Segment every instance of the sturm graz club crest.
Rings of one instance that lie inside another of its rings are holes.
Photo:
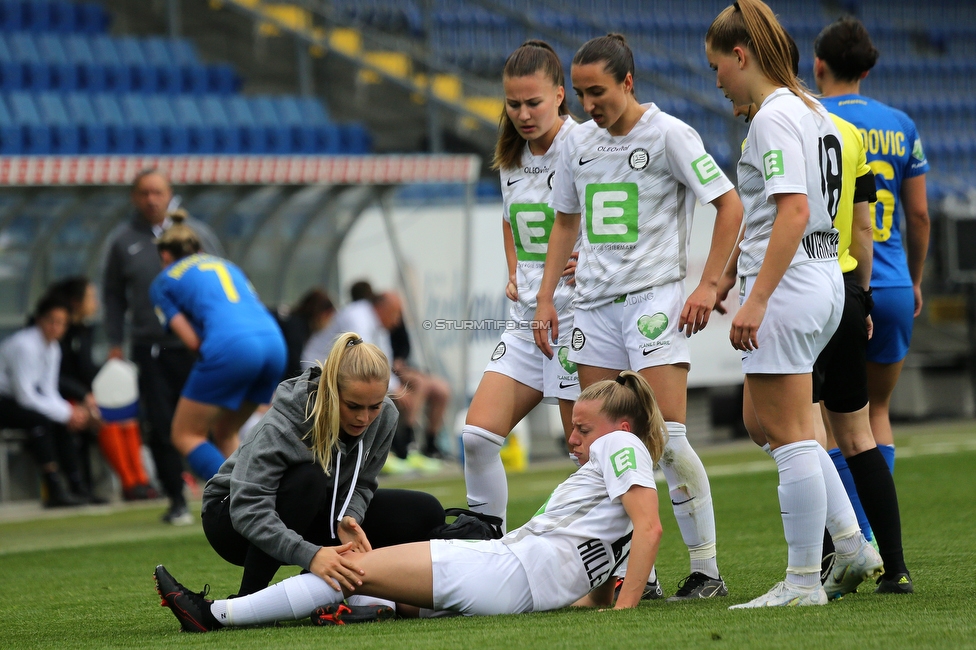
[[[649,155],[647,150],[642,148],[637,148],[630,155],[628,161],[631,168],[637,171],[643,170],[649,164]]]
[[[503,357],[506,352],[506,346],[504,342],[499,342],[493,352],[491,356],[491,360],[496,361]]]
[[[554,179],[555,172],[551,172],[548,177],[547,180],[548,189],[552,191],[553,183],[553,177]]]
[[[579,351],[584,347],[585,343],[585,337],[582,331],[578,328],[574,328],[571,339],[571,345],[574,351]]]

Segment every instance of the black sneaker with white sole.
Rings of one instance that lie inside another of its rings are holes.
[[[701,572],[693,572],[681,582],[676,593],[667,599],[668,602],[675,602],[725,596],[728,595],[727,587],[722,578],[713,578]]]
[[[662,598],[664,597],[663,591],[658,580],[653,580],[646,583],[641,599],[642,600],[654,600]],[[617,599],[624,580],[623,578],[617,578],[614,590],[614,602]]]
[[[396,611],[391,607],[383,605],[348,605],[343,603],[320,606],[312,613],[311,618],[314,625],[322,626],[343,625],[357,623],[363,623],[393,619]]]
[[[162,599],[161,606],[168,607],[180,622],[182,631],[197,633],[219,630],[223,627],[214,616],[211,611],[212,600],[205,598],[209,590],[209,584],[199,593],[190,591],[172,577],[163,565],[158,565],[153,573],[157,592]]]

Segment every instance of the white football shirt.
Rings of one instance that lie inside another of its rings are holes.
[[[525,340],[533,341],[533,330],[527,326],[535,312],[538,292],[542,279],[548,244],[555,218],[553,209],[548,205],[555,174],[555,165],[561,143],[577,124],[572,118],[567,117],[548,151],[540,156],[533,155],[526,142],[519,168],[501,170],[501,187],[503,199],[503,219],[511,226],[517,259],[516,279],[519,299],[511,306],[510,317],[518,326],[509,330],[511,334]],[[573,287],[567,284],[565,278],[560,278],[554,293],[554,304],[561,324],[572,314]],[[574,249],[580,247],[578,238]]]
[[[570,133],[560,149],[550,205],[556,210],[567,214],[580,213],[582,221],[582,242],[577,270],[575,307],[590,309],[609,303],[622,295],[681,280],[686,274],[688,241],[696,199],[705,205],[734,187],[706,151],[699,135],[694,129],[651,103],[632,130],[626,136],[614,136],[591,121],[580,125]]]
[[[589,461],[558,486],[537,513],[523,526],[509,533],[501,539],[518,558],[527,574],[535,611],[545,611],[567,606],[612,577],[614,568],[628,556],[633,527],[619,497],[635,485],[656,489],[653,474],[653,462],[645,445],[632,432],[616,431],[599,438],[590,446]]]
[[[791,266],[812,261],[837,259],[838,232],[833,228],[833,220],[837,213],[842,185],[842,153],[840,133],[824,108],[816,100],[816,110],[811,110],[787,88],[780,88],[767,97],[752,122],[737,168],[740,196],[744,206],[745,228],[737,269],[740,276],[757,276],[765,255],[777,210],[773,195],[794,193],[807,195],[810,216],[802,240],[791,262]]]

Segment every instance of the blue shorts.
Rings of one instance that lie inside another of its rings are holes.
[[[867,361],[882,364],[896,363],[904,359],[908,351],[912,335],[914,319],[914,289],[910,287],[877,287],[872,290],[874,305],[871,315],[873,323],[873,337],[868,341]]]
[[[204,342],[199,359],[194,366],[181,393],[183,397],[207,404],[219,406],[236,411],[244,401],[256,404],[268,403],[283,375],[287,356],[286,347],[280,331],[269,331]]]

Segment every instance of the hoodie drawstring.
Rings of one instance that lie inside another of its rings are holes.
[[[341,459],[341,453],[336,453],[336,463],[333,496],[330,513],[330,532],[333,539],[337,539],[335,523],[341,521],[350,502],[357,483],[358,477],[362,462],[363,456],[363,442],[361,437],[357,442],[358,454],[350,487],[344,503],[338,515],[335,514],[335,506],[337,501],[339,478],[339,474]]]

